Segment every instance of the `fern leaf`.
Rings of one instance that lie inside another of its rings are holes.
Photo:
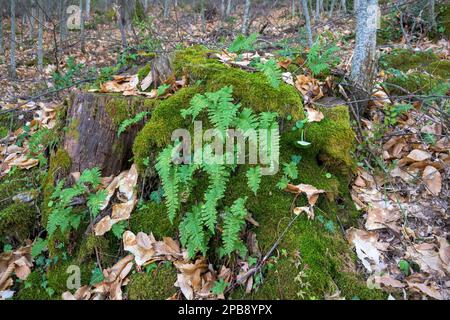
[[[181,110],[181,114],[183,118],[187,118],[188,116],[192,116],[193,120],[191,121],[194,121],[201,111],[205,110],[208,106],[209,104],[208,100],[205,96],[201,94],[197,94],[191,99],[190,103],[190,107],[187,109],[183,109]]]
[[[297,179],[298,177],[298,172],[297,165],[293,162],[289,162],[291,163],[284,163],[283,167],[283,171],[286,176],[292,179]]]
[[[256,196],[256,194],[260,186],[261,178],[261,169],[258,165],[257,167],[251,168],[247,171],[246,176],[248,180],[247,179],[247,183],[249,187],[253,192]]]
[[[91,184],[93,188],[95,188],[99,186],[101,182],[101,172],[99,168],[95,167],[91,169],[87,169],[83,171],[77,183],[77,184],[82,185]]]
[[[237,53],[245,51],[253,51],[254,49],[254,44],[257,40],[259,36],[259,34],[258,33],[254,33],[246,37],[242,34],[239,34],[236,38],[230,45],[228,48],[228,52]]]
[[[191,212],[187,212],[183,219],[180,223],[179,228],[180,234],[180,238],[182,245],[186,247],[188,251],[189,258],[193,258],[197,252],[201,251],[205,256],[207,249],[207,241],[205,232],[204,232],[201,218],[202,212],[201,206],[193,206]]]
[[[265,74],[270,84],[273,88],[279,88],[280,85],[282,80],[282,72],[276,61],[274,59],[270,59],[265,63],[260,63],[256,65],[257,69]]]
[[[87,205],[93,218],[97,216],[100,211],[100,209],[104,203],[106,199],[107,195],[107,191],[105,190],[101,190],[96,193],[90,194],[88,198]]]
[[[223,247],[222,253],[225,255],[230,254],[236,250],[242,251],[242,243],[240,239],[239,240],[239,235],[242,230],[242,228],[245,224],[245,218],[248,214],[245,206],[245,202],[247,198],[240,198],[235,201],[231,207],[226,213],[224,219],[224,226],[222,235]]]
[[[127,128],[139,122],[143,119],[148,115],[151,113],[149,112],[141,112],[137,114],[133,118],[124,120],[120,125],[117,134],[117,135],[119,138],[121,134],[127,130]]]

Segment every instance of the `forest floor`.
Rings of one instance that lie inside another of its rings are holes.
[[[389,299],[450,299],[450,248],[448,242],[448,211],[450,163],[448,133],[449,90],[444,90],[444,95],[419,89],[411,90],[403,87],[396,91],[385,89],[392,78],[392,69],[398,69],[408,76],[420,67],[415,65],[409,69],[402,69],[389,61],[390,65],[381,65],[377,78],[377,85],[367,109],[358,120],[352,121],[358,145],[353,157],[359,166],[350,186],[351,196],[361,214],[356,225],[344,231],[349,243],[356,251],[359,269],[365,276],[368,288],[380,288],[389,294]],[[117,74],[135,75],[147,49],[139,46],[144,36],[138,29],[137,39],[130,39],[130,45],[136,47],[125,57],[120,55],[120,33],[113,24],[104,24],[86,30],[85,52],[81,52],[77,32],[71,32],[59,61],[55,62],[51,32],[46,33],[44,39],[47,61],[43,72],[37,70],[35,62],[35,49],[22,40],[17,52],[17,81],[7,78],[7,64],[0,64],[0,115],[12,115],[22,123],[36,121],[49,128],[54,127],[57,107],[71,94],[84,90],[84,80],[97,77],[99,69],[120,65]],[[194,24],[182,17],[174,17],[176,24],[156,19],[151,34],[153,43],[164,44],[155,51],[172,51],[180,47],[201,44],[217,50],[226,49],[233,35],[231,25],[222,25],[218,22],[208,21],[204,33],[199,23]],[[296,45],[298,21],[281,10],[253,21],[253,31],[260,32],[258,55],[287,51],[306,50]],[[344,17],[336,20],[325,19],[315,30],[326,42],[335,44],[339,49],[336,53],[341,61],[332,68],[343,74],[349,74],[354,44],[353,18]],[[18,141],[33,135],[24,135],[24,128],[3,128],[0,149],[1,177],[6,180],[9,171],[16,167],[27,170],[39,165],[39,159],[27,158],[22,140],[20,148]],[[315,79],[308,72],[303,62],[288,58],[284,61],[295,62],[308,78],[304,84],[313,90],[307,89],[305,105],[320,106],[315,96],[321,95],[346,99],[345,92],[340,84],[331,78]],[[447,40],[430,40],[425,37],[414,42],[410,54],[431,51],[437,60],[449,63],[450,46]],[[385,56],[398,49],[409,50],[404,37],[380,46],[380,55]],[[53,75],[56,70],[62,71],[59,80]],[[343,298],[337,292],[330,299]],[[12,248],[6,247],[2,250],[9,253]],[[448,80],[448,73],[441,78]]]

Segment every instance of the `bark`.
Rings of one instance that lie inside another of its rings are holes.
[[[309,47],[312,47],[313,43],[313,42],[310,17],[308,7],[307,0],[301,0],[303,14],[305,18],[305,25],[308,39],[308,43]]]
[[[437,26],[435,10],[435,0],[429,0],[429,17],[432,28],[435,31],[437,31]]]
[[[127,44],[126,25],[126,1],[124,0],[119,0],[118,3],[120,7],[118,11],[119,15],[118,19],[121,36],[122,46],[123,48],[127,48],[128,44]]]
[[[43,3],[37,1],[38,5],[37,11],[38,17],[38,47],[37,51],[38,63],[38,70],[42,71],[43,69],[43,30],[44,20]]]
[[[356,43],[353,55],[351,75],[351,79],[362,95],[370,95],[373,80],[375,75],[377,63],[376,46],[376,42],[378,10],[378,0],[359,0],[357,10]]]
[[[0,61],[1,63],[5,63],[4,53],[5,54],[3,43],[3,12],[0,11]]]
[[[250,10],[251,0],[246,0],[245,2],[244,9],[243,22],[242,26],[242,30],[241,30],[243,34],[247,34],[248,30],[249,16]]]
[[[334,9],[336,0],[331,0],[330,8],[328,16],[330,17],[328,18],[331,18],[333,14]]]
[[[16,58],[15,54],[16,36],[15,37],[16,28],[15,23],[16,25],[15,12],[15,4],[16,4],[15,0],[10,0],[11,22],[11,26],[10,47],[10,65],[9,69],[10,77],[14,79],[17,77],[16,68]]]
[[[340,3],[340,10],[344,12],[345,14],[347,11],[346,0],[341,0]]]
[[[72,161],[70,172],[81,172],[86,169],[95,167],[99,167],[102,171],[103,175],[108,176],[117,174],[127,167],[132,156],[132,146],[136,135],[143,126],[143,122],[134,125],[128,129],[118,137],[117,135],[118,125],[113,122],[110,114],[107,110],[108,103],[117,98],[112,95],[85,93],[79,93],[74,98],[67,112],[66,125],[69,129],[65,134],[63,146],[68,153]],[[141,106],[145,98],[137,97],[119,97],[126,101],[131,111],[131,106]]]
[[[226,15],[227,17],[230,16],[232,7],[232,0],[228,0],[227,3]]]
[[[169,17],[170,1],[171,0],[164,0],[164,14],[163,12],[164,18],[168,18]]]
[[[79,0],[80,14],[80,41],[81,51],[84,52],[85,52],[85,44],[84,25],[84,15],[83,4],[83,0]]]

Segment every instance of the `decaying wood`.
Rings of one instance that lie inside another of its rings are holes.
[[[143,121],[131,127],[118,137],[117,133],[119,125],[115,124],[111,118],[111,114],[107,112],[106,106],[114,97],[113,95],[89,93],[80,93],[74,97],[67,113],[67,118],[66,125],[68,129],[65,134],[63,146],[68,153],[72,161],[71,172],[81,172],[87,168],[100,167],[104,176],[117,174],[129,166],[128,160],[132,158],[132,145],[136,135],[143,126]],[[128,106],[135,105],[139,105],[144,99],[140,97],[119,97],[128,103]]]

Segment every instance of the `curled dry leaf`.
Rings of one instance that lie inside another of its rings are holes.
[[[156,261],[166,260],[167,261],[184,260],[185,256],[185,252],[182,252],[177,242],[169,238],[164,238],[163,241],[157,241],[152,234],[148,235],[140,231],[137,235],[130,231],[126,231],[123,235],[124,250],[131,252],[134,255],[137,266],[141,266]]]
[[[440,257],[446,257],[446,253],[448,256],[448,244],[446,248],[441,242],[441,246],[445,252],[440,253],[435,244],[429,243],[423,243],[407,247],[407,252],[412,260],[418,264],[421,270],[430,273],[436,273],[443,277],[448,271],[448,261],[443,261]]]
[[[31,269],[33,265],[31,255],[31,246],[26,246],[20,248],[15,251],[11,252],[5,252],[0,255],[0,292],[4,291],[13,285],[12,275],[15,274],[20,280],[25,280],[31,272]]]
[[[347,238],[350,243],[355,247],[356,252],[359,259],[362,263],[365,268],[370,272],[377,271],[381,270],[383,266],[380,250],[385,250],[387,249],[386,245],[378,242],[378,234],[373,232],[369,232],[362,230],[352,228],[347,231]]]
[[[301,184],[297,185],[288,184],[286,191],[293,193],[299,194],[300,193],[305,193],[308,200],[308,202],[310,206],[314,206],[317,201],[319,196],[321,193],[325,193],[325,190],[318,189],[313,186],[305,184]]]
[[[311,101],[315,101],[323,97],[324,95],[318,80],[315,79],[311,77],[303,75],[298,75],[295,82],[295,87],[300,91],[304,98],[306,104],[310,103]]]
[[[427,160],[431,158],[431,154],[425,151],[418,149],[414,149],[408,154],[407,159],[417,162]]]
[[[309,107],[305,107],[306,113],[307,111],[307,116],[308,122],[319,122],[323,120],[324,118],[324,116],[322,112],[318,110]]]
[[[442,187],[442,178],[440,173],[435,167],[431,166],[427,166],[424,170],[422,175],[422,179],[426,186],[427,186],[427,190],[433,194],[435,196],[440,194]]]
[[[443,299],[442,295],[439,291],[436,284],[434,283],[430,283],[432,284],[428,285],[424,283],[414,282],[406,280],[407,283],[409,287],[410,288],[414,290],[419,291],[433,298],[438,300],[442,300]]]

